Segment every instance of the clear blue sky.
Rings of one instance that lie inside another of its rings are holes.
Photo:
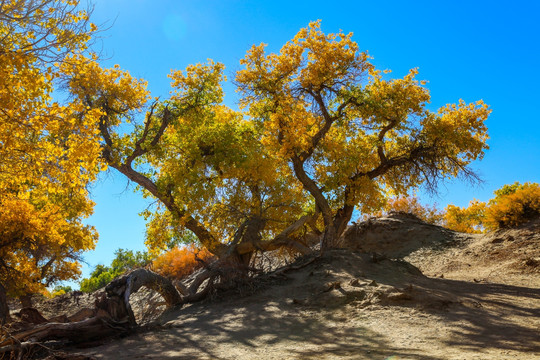
[[[182,1],[96,0],[92,22],[109,27],[95,46],[102,48],[103,66],[118,64],[135,76],[145,78],[154,96],[166,97],[169,90],[168,72],[211,58],[226,65],[229,78],[240,68],[239,61],[253,44],[267,43],[269,51],[276,51],[311,21],[321,19],[323,32],[351,32],[362,50],[368,50],[378,68],[392,70],[395,77],[402,77],[410,68],[419,67],[419,79],[426,79],[432,95],[431,109],[456,102],[461,98],[468,102],[483,99],[493,110],[488,122],[491,147],[483,161],[472,164],[485,181],[483,186],[473,187],[458,181],[441,186],[439,197],[422,196],[425,203],[437,202],[442,208],[449,202],[463,207],[473,198],[485,201],[492,197],[492,192],[503,185],[517,181],[540,182],[540,73],[540,1],[339,1],[272,1],[186,0]],[[127,188],[127,181],[112,170],[94,186],[95,214],[87,221],[98,229],[101,236],[96,250],[85,255],[84,277],[98,263],[109,264],[117,247],[144,251],[144,222],[137,214],[147,206],[140,196]],[[226,102],[235,107],[234,87],[228,84]]]

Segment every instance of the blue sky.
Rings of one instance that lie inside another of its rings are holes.
[[[437,197],[421,196],[425,203],[438,203],[442,207],[450,203],[464,207],[473,198],[485,201],[492,197],[493,191],[503,185],[517,181],[540,182],[540,113],[537,108],[540,104],[540,1],[379,1],[266,1],[192,0],[186,1],[96,0],[92,21],[106,29],[95,45],[101,51],[104,67],[118,64],[135,76],[146,79],[154,96],[166,98],[169,90],[169,72],[210,58],[225,64],[228,77],[232,79],[241,59],[253,44],[266,43],[269,51],[276,51],[311,21],[321,19],[323,32],[351,32],[362,50],[368,50],[378,68],[392,70],[392,76],[401,77],[411,68],[419,67],[418,79],[426,79],[432,96],[431,109],[463,99],[468,102],[483,99],[493,111],[488,121],[490,149],[483,160],[472,165],[486,182],[481,186],[473,187],[458,180],[441,186]],[[102,176],[93,189],[93,198],[97,204],[94,215],[87,221],[98,229],[101,236],[96,250],[85,255],[84,277],[99,263],[109,264],[117,247],[144,251],[144,222],[137,214],[147,206],[140,195],[132,192],[125,179],[112,170]],[[226,103],[234,107],[236,103],[234,87],[226,84]]]

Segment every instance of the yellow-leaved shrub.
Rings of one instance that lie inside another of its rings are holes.
[[[471,233],[482,233],[484,229],[483,221],[485,216],[486,206],[486,202],[481,202],[475,199],[470,202],[468,207],[463,208],[450,204],[445,208],[444,217],[444,226],[449,229],[460,232]]]
[[[526,183],[522,185],[516,183],[513,190],[512,188],[509,193],[502,193],[495,198],[491,201],[489,206],[486,211],[484,223],[488,229],[495,229],[512,227],[516,227],[529,221],[540,215],[540,185],[536,183]],[[508,189],[513,186],[507,186]]]
[[[486,230],[494,230],[519,226],[535,218],[540,216],[540,185],[536,183],[528,183],[521,184],[517,182],[510,185],[505,185],[494,192],[495,197],[486,204],[477,200],[471,201],[468,207],[462,208],[452,205],[448,205],[445,210],[444,219],[444,226],[450,229],[457,231],[471,233],[480,233]]]
[[[176,247],[157,257],[152,264],[154,270],[161,275],[177,279],[181,279],[189,275],[201,267],[213,257],[213,256],[206,248],[200,249],[193,245],[189,245],[184,247]]]

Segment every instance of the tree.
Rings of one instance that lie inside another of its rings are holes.
[[[112,261],[110,266],[105,266],[101,264],[98,264],[91,273],[89,278],[82,279],[80,283],[80,289],[84,292],[92,292],[104,287],[117,277],[131,270],[143,267],[151,263],[151,258],[147,252],[134,252],[131,250],[117,249],[115,252],[115,257]]]
[[[73,96],[87,107],[101,112],[99,127],[103,160],[137,184],[144,194],[158,200],[155,211],[144,212],[148,219],[147,244],[154,249],[162,248],[186,229],[196,236],[201,245],[217,257],[222,265],[246,269],[255,251],[265,251],[287,246],[302,252],[310,251],[302,242],[309,226],[314,234],[321,233],[316,220],[322,214],[323,231],[322,248],[334,247],[357,206],[365,211],[379,209],[388,193],[401,194],[422,184],[433,190],[439,180],[460,175],[476,180],[469,166],[472,161],[483,156],[487,137],[484,122],[490,111],[484,103],[448,105],[435,112],[425,109],[430,96],[423,82],[415,81],[415,68],[402,79],[387,80],[370,64],[366,53],[360,53],[350,34],[323,34],[318,23],[312,23],[282,48],[281,53],[265,55],[263,45],[253,47],[242,61],[245,68],[236,73],[236,81],[243,96],[242,105],[247,112],[237,112],[222,105],[223,65],[211,61],[171,73],[172,87],[171,97],[164,101],[152,99],[143,80],[133,78],[118,66],[104,70],[95,62],[81,56],[73,56],[62,68]]]
[[[313,199],[324,220],[323,248],[335,246],[357,206],[365,213],[378,208],[387,193],[401,194],[422,184],[433,191],[439,180],[460,175],[475,180],[476,176],[468,166],[471,162],[482,157],[486,147],[487,129],[484,123],[491,110],[481,101],[467,105],[462,99],[457,105],[446,105],[434,113],[426,108],[430,95],[423,82],[415,79],[418,71],[413,69],[402,79],[386,80],[381,71],[375,69],[366,53],[359,52],[351,34],[323,34],[318,21],[301,30],[291,41],[283,46],[279,54],[265,54],[265,45],[253,46],[241,62],[245,68],[237,72],[236,80],[243,95],[242,103],[253,119],[263,130],[263,140],[269,153],[286,159],[298,180]]]
[[[97,29],[88,20],[88,11],[79,9],[77,0],[42,0],[34,1],[14,0],[1,2],[0,7],[0,230],[0,282],[12,296],[34,291],[52,282],[76,276],[79,272],[77,262],[81,252],[94,247],[96,235],[93,229],[82,224],[82,219],[90,214],[93,204],[87,197],[86,185],[99,172],[99,146],[95,124],[100,114],[94,110],[87,109],[78,101],[61,102],[52,100],[52,94],[58,83],[60,63],[66,61],[68,55],[85,51],[90,35]]]

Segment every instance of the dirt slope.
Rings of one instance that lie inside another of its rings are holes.
[[[350,229],[343,244],[349,248],[329,252],[319,258],[307,258],[296,264],[298,269],[266,276],[259,280],[256,288],[221,294],[215,301],[194,305],[163,315],[158,328],[85,350],[85,354],[101,359],[540,359],[540,281],[538,264],[540,244],[538,222],[522,228],[481,236],[463,235],[422,223],[416,219],[397,215],[357,225],[362,229]],[[405,257],[408,261],[390,259],[398,256]],[[241,294],[255,292],[248,297]]]
[[[327,252],[323,256],[299,259],[294,268],[265,275],[252,284],[218,295],[212,300],[162,314],[158,325],[121,339],[117,339],[93,348],[70,350],[98,359],[408,359],[540,359],[540,219],[520,228],[483,235],[466,235],[424,223],[416,218],[399,213],[385,218],[375,219],[350,227],[343,239],[343,249]],[[81,306],[91,304],[93,296],[65,297],[40,306],[46,316],[51,317],[60,312],[74,312]],[[162,309],[159,297],[147,290],[132,296],[133,307],[138,315],[149,312],[155,317]]]

